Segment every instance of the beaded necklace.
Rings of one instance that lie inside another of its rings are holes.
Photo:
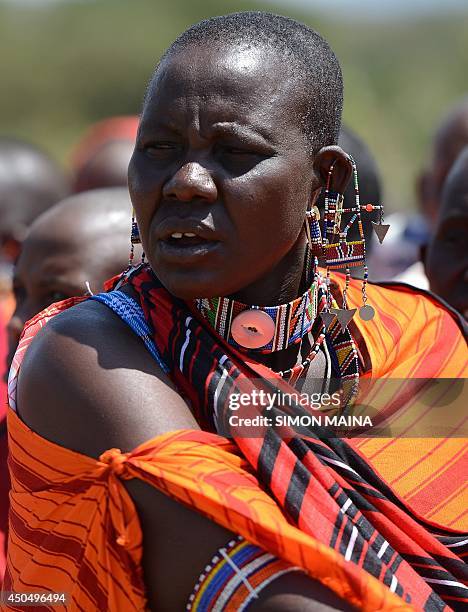
[[[195,300],[196,307],[200,313],[222,338],[239,350],[247,350],[266,354],[276,351],[282,350],[300,342],[305,335],[309,333],[317,317],[325,306],[326,285],[320,275],[316,274],[311,285],[304,294],[290,302],[276,306],[257,306],[247,305],[227,297],[211,298],[202,298]]]
[[[216,330],[227,341],[238,348],[245,348],[236,335],[236,320],[246,318],[246,324],[252,325],[252,315],[257,315],[258,311],[264,314],[272,320],[265,323],[261,321],[263,336],[262,345],[258,347],[247,347],[263,354],[281,350],[299,342],[307,335],[311,336],[312,326],[326,306],[326,283],[319,274],[315,274],[313,284],[303,295],[288,303],[273,307],[249,306],[228,298],[222,298],[200,299],[196,300],[197,308],[202,315]],[[311,350],[303,361],[286,370],[276,373],[293,385],[304,371],[305,372],[318,353],[325,338],[325,326],[322,321],[316,341],[311,337]],[[273,337],[268,337],[269,332]],[[251,326],[247,329],[252,331]]]
[[[318,270],[314,274],[314,281],[317,281],[317,319],[315,324],[319,329],[317,339],[311,351],[302,364],[296,364],[293,368],[277,373],[287,380],[288,384],[292,384],[308,366],[322,347],[327,361],[329,372],[331,363],[340,376],[343,405],[347,406],[356,395],[359,387],[360,361],[358,352],[353,338],[348,328],[342,328],[335,316],[329,323],[324,316],[327,312],[325,308],[327,301],[327,280],[322,277]],[[143,272],[145,267],[152,276],[155,283],[159,285],[160,283],[148,264],[142,264],[138,268],[128,271],[121,276],[114,288],[119,289],[121,285],[127,283],[130,277]],[[210,326],[215,327],[209,318],[198,308],[201,315]],[[336,301],[332,297],[329,307],[337,308]],[[145,343],[151,349],[151,341],[145,334]],[[313,336],[311,332],[314,320],[310,326],[309,337]],[[224,354],[223,361],[229,359]],[[200,303],[204,300],[196,300]]]
[[[294,365],[293,367],[283,371],[278,371],[277,374],[288,381],[293,386],[303,372],[305,372],[318,353],[325,338],[325,333],[324,326],[322,323],[322,328],[306,359],[301,362]]]
[[[254,351],[264,354],[283,349],[300,342],[306,334],[311,334],[314,323],[318,324],[317,337],[311,341],[312,347],[305,360],[284,371],[276,372],[291,385],[295,384],[300,376],[310,365],[324,344],[326,337],[335,351],[342,382],[343,397],[347,403],[357,393],[359,382],[359,358],[354,341],[348,329],[342,329],[339,323],[335,320],[326,325],[320,315],[326,312],[328,291],[327,286],[328,278],[324,278],[316,270],[312,285],[303,295],[288,303],[274,307],[254,307],[226,298],[203,298],[195,300],[196,307],[205,320],[230,344],[245,352],[246,348],[238,343],[231,335],[231,330],[235,317],[242,313],[254,310],[265,313],[274,323],[272,337],[266,342],[255,348],[248,348],[249,352]],[[337,307],[333,299],[329,306]]]

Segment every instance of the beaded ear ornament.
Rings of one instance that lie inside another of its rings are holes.
[[[347,296],[351,275],[349,268],[363,266],[362,295],[362,305],[359,309],[359,317],[366,321],[372,319],[375,315],[375,309],[368,303],[366,289],[368,278],[368,269],[366,263],[366,248],[362,222],[361,213],[370,213],[376,210],[381,214],[378,223],[372,221],[372,226],[380,243],[384,240],[390,226],[384,223],[384,215],[383,206],[371,204],[361,205],[360,201],[358,175],[356,164],[353,158],[349,156],[352,163],[352,167],[355,195],[355,202],[353,207],[344,208],[344,194],[330,190],[335,162],[329,168],[325,190],[325,207],[322,228],[320,224],[320,212],[316,206],[306,213],[306,233],[311,254],[314,259],[321,258],[325,260],[327,293],[327,306],[321,314],[321,318],[327,328],[336,317],[343,331],[352,319],[357,309],[348,309]],[[343,290],[343,300],[341,308],[332,308],[332,298],[330,288],[330,270],[345,270],[345,286]],[[347,236],[350,229],[355,223],[358,227],[358,240],[348,241]],[[346,215],[349,220],[345,223]]]
[[[141,240],[140,236],[139,229],[136,219],[134,209],[132,212],[131,230],[130,241],[130,249],[128,266],[127,270],[134,268],[135,244],[141,244]],[[145,263],[145,254],[146,253],[142,252],[141,263]]]

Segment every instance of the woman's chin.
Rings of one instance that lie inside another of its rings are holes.
[[[233,295],[251,285],[256,280],[251,278],[247,274],[240,274],[241,266],[234,267],[227,262],[218,262],[214,265],[199,266],[165,265],[166,262],[156,259],[155,266],[150,259],[150,264],[156,275],[165,288],[175,297],[188,301],[200,298],[210,298]],[[243,264],[242,269],[252,271],[255,267],[248,262]]]
[[[156,274],[163,285],[173,296],[186,301],[207,297],[217,297],[221,295],[223,284],[220,279],[210,275],[197,273],[193,271],[178,271],[177,273],[165,274],[164,271],[156,271]]]

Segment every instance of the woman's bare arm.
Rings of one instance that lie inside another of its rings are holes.
[[[102,304],[88,301],[56,317],[37,336],[27,351],[20,374],[17,399],[19,413],[28,426],[45,438],[76,451],[97,458],[105,450],[116,446],[126,453],[146,440],[169,431],[199,428],[187,405],[149,354],[139,338],[117,317]],[[142,525],[144,540],[143,565],[150,606],[155,610],[183,610],[198,576],[217,550],[230,540],[233,534],[196,512],[181,505],[145,483],[135,479],[124,483],[135,503]],[[275,612],[347,609],[334,594],[304,575],[292,574],[280,578],[267,588],[251,606],[252,610]]]

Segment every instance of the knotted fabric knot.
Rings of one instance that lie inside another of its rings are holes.
[[[129,453],[122,453],[120,449],[116,448],[113,448],[106,451],[100,455],[99,459],[101,462],[106,464],[110,467],[114,474],[118,476],[122,474],[125,468],[124,464],[127,460]]]

